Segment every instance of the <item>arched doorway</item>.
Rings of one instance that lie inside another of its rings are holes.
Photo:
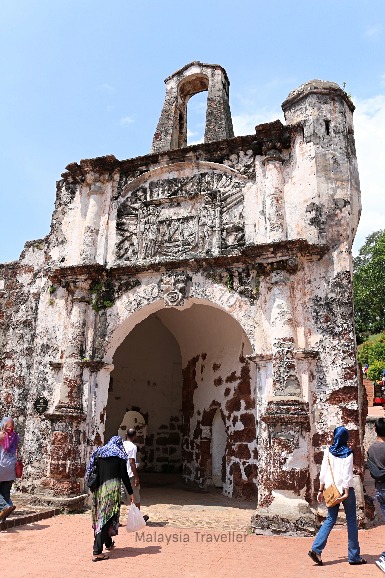
[[[114,352],[106,415],[105,438],[115,434],[128,412],[138,412],[143,416],[147,434],[142,453],[144,471],[182,473],[184,480],[202,487],[214,484],[222,487],[225,495],[242,495],[240,488],[245,484],[256,490],[256,459],[257,436],[256,432],[255,367],[246,357],[253,352],[250,343],[240,324],[230,315],[217,307],[192,302],[190,307],[181,308],[171,307],[152,312],[132,329]]]

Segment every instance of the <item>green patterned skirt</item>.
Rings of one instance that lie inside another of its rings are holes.
[[[92,524],[95,534],[99,533],[107,522],[110,521],[118,523],[119,517],[121,498],[121,483],[120,479],[112,479],[105,482],[94,491],[92,495]]]

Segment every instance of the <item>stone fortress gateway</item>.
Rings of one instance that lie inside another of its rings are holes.
[[[165,101],[149,155],[123,161],[110,156],[70,163],[58,184],[50,234],[42,240],[27,243],[19,261],[0,265],[1,415],[13,415],[22,434],[26,477],[20,482],[24,491],[72,497],[83,493],[85,465],[95,446],[133,423],[141,427],[144,468],[149,471],[181,472],[185,481],[201,486],[220,485],[227,496],[254,500],[258,506],[252,524],[257,531],[280,522],[288,530],[310,527],[323,447],[337,423],[349,427],[355,447],[356,466],[362,469],[361,392],[358,380],[353,319],[351,249],[360,215],[360,194],[352,119],[354,104],[338,84],[314,80],[291,92],[282,106],[287,125],[278,121],[257,126],[254,135],[234,137],[229,102],[229,80],[223,67],[193,62],[166,79]],[[208,90],[204,144],[187,146],[187,104],[191,95]]]

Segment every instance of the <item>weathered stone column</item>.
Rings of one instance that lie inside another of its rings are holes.
[[[86,178],[89,185],[89,190],[86,194],[88,197],[88,206],[87,211],[80,259],[82,263],[86,264],[95,262],[98,248],[98,241],[104,196],[104,187],[99,176],[91,173]]]
[[[67,336],[67,343],[64,355],[63,368],[63,377],[59,401],[56,407],[57,411],[83,412],[82,403],[82,379],[83,369],[81,362],[85,352],[85,339],[86,317],[88,307],[90,280],[86,279],[71,281],[69,285],[72,296],[72,307]]]
[[[294,326],[292,296],[290,290],[290,274],[285,271],[274,271],[270,277],[270,287],[268,307],[270,314],[271,344],[271,365],[270,382],[266,388],[266,399],[262,407],[259,432],[259,443],[260,451],[258,485],[258,509],[252,521],[254,531],[258,533],[267,529],[281,531],[300,531],[310,534],[314,527],[314,520],[306,498],[309,491],[309,465],[308,454],[310,425],[308,404],[304,401],[300,382],[298,376],[297,357],[298,353]]]
[[[284,182],[282,170],[283,159],[278,151],[273,149],[268,153],[263,162],[265,166],[265,191],[266,217],[268,241],[273,242],[281,241],[286,239],[287,235],[285,218],[284,197]]]
[[[72,307],[68,325],[66,345],[62,369],[62,381],[59,400],[52,413],[46,414],[52,424],[52,433],[49,464],[49,486],[55,494],[71,496],[81,494],[84,490],[83,480],[85,469],[84,449],[86,440],[85,422],[86,414],[84,410],[82,401],[83,393],[83,376],[85,348],[86,320],[91,279],[67,279],[66,285],[71,295]]]
[[[293,314],[290,291],[290,275],[285,271],[276,271],[271,274],[270,309],[270,323],[272,355],[272,397],[295,397],[302,400],[302,394],[301,389],[297,375],[295,359],[294,355],[296,343]]]

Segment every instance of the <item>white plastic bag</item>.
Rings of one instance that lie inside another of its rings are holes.
[[[134,503],[132,502],[128,512],[127,523],[126,528],[127,532],[134,532],[140,530],[147,525],[140,511]]]

